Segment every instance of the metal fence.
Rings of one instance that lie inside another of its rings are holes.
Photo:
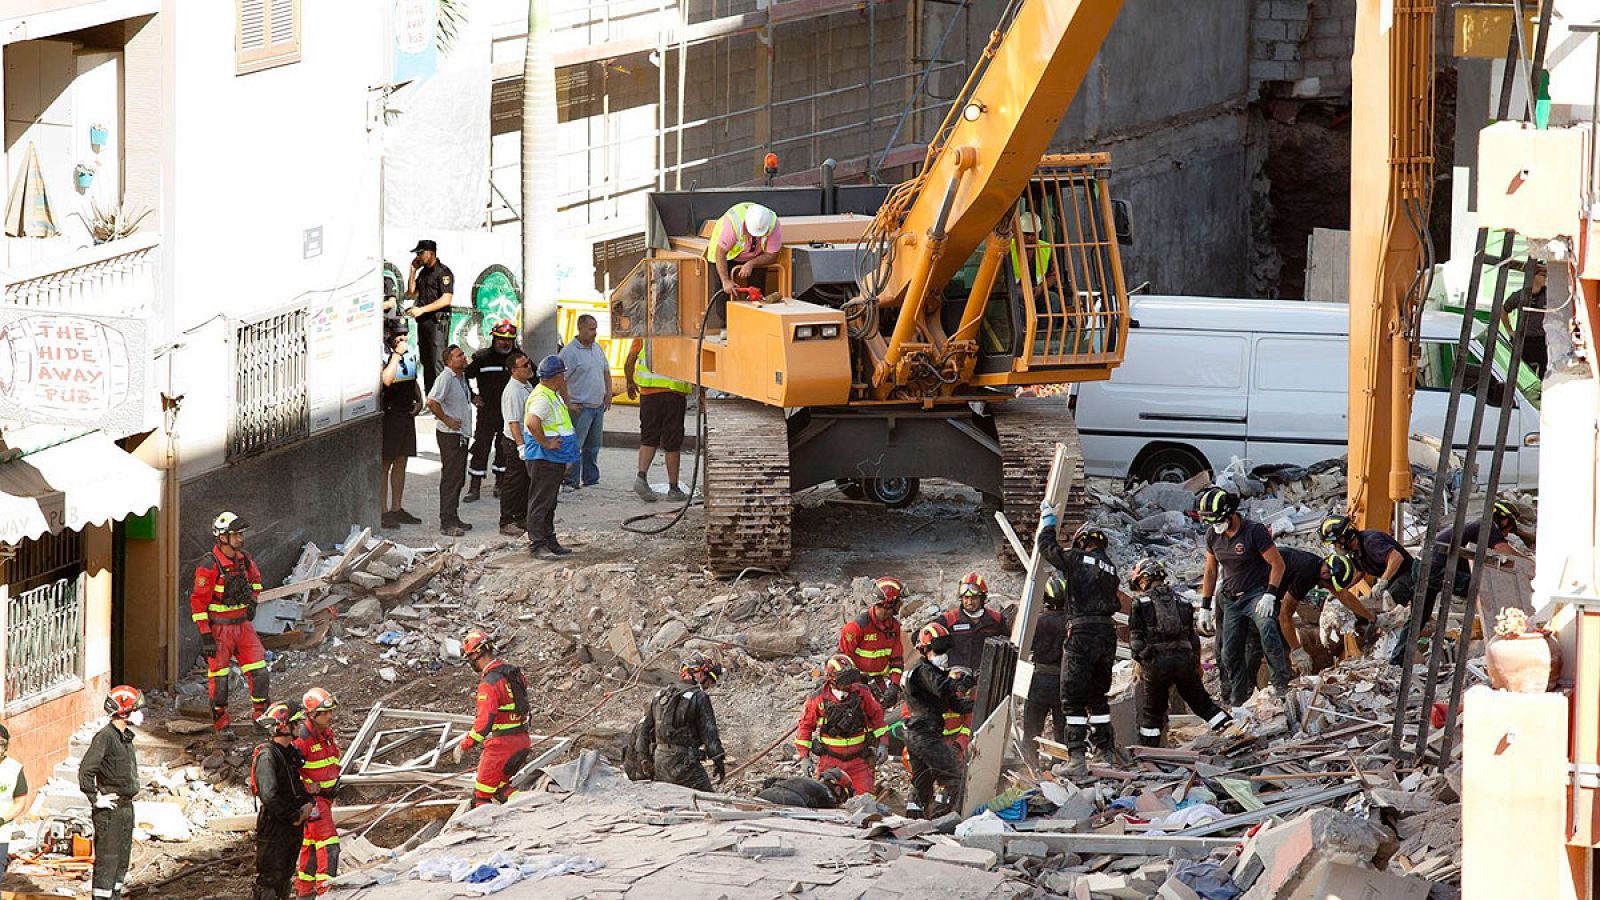
[[[7,602],[5,693],[6,712],[14,712],[14,706],[49,694],[61,687],[79,682],[83,675],[84,607],[82,574],[74,574],[10,597]]]
[[[227,445],[227,457],[230,461],[291,443],[310,435],[310,421],[307,364],[308,350],[306,309],[298,309],[255,322],[240,324],[236,334],[235,369],[235,394]]]

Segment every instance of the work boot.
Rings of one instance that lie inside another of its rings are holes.
[[[401,508],[395,510],[391,513],[399,523],[409,525],[422,524],[423,520],[419,517]]]
[[[401,523],[397,515],[393,512],[386,511],[381,514],[380,521],[380,526],[387,529],[398,527]]]
[[[1106,736],[1096,741],[1095,754],[1097,761],[1110,768],[1125,769],[1133,765],[1133,759],[1121,749],[1110,735]]]
[[[524,533],[524,529],[513,522],[509,522],[500,526],[499,531],[503,536],[516,537],[520,536]]]
[[[461,502],[468,503],[477,502],[481,497],[481,488],[482,476],[471,476],[469,488],[466,494],[461,498]]]
[[[492,491],[492,496],[496,498],[500,497],[502,493],[501,478],[497,476],[494,481]]]
[[[641,473],[636,476],[633,486],[634,491],[639,498],[647,502],[655,502],[659,499],[657,494],[654,491],[645,475]]]
[[[1063,774],[1070,779],[1086,778],[1089,774],[1085,748],[1081,746],[1070,747],[1068,752],[1069,758]]]
[[[669,501],[681,503],[689,500],[689,495],[682,490],[678,485],[674,484],[666,496]]]
[[[569,555],[574,551],[560,544],[556,538],[552,536],[547,541],[543,547],[554,556],[564,556]]]
[[[226,732],[231,722],[230,717],[225,707],[221,708],[213,707],[213,727],[216,732]]]

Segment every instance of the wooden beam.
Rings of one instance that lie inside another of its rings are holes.
[[[395,815],[417,816],[430,819],[448,817],[460,801],[456,798],[425,800],[414,805],[411,809]],[[254,830],[257,817],[256,812],[251,814],[211,817],[205,826],[212,831],[231,832],[248,832]],[[358,804],[332,807],[336,823],[345,819],[387,809],[396,804]]]
[[[328,580],[319,577],[271,588],[261,591],[257,598],[257,602],[265,602],[306,592],[326,586]]]

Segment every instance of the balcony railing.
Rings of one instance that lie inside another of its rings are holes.
[[[157,286],[160,235],[156,233],[139,233],[129,237],[93,246],[51,261],[30,264],[15,270],[0,272],[4,303],[57,311],[97,315],[144,317],[154,311]]]

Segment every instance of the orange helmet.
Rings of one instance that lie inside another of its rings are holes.
[[[287,704],[283,702],[275,702],[262,715],[255,720],[258,727],[272,735],[290,735],[292,731],[291,726],[292,714]]]
[[[132,686],[120,685],[113,688],[108,694],[103,704],[106,713],[114,717],[125,717],[135,711],[142,709],[145,705],[145,700],[142,692]]]
[[[462,642],[462,654],[469,659],[482,653],[494,653],[494,639],[486,631],[479,629],[474,629],[467,632]]]
[[[942,652],[948,648],[952,640],[949,628],[942,623],[936,621],[925,626],[918,632],[916,643],[918,650],[926,655],[930,652]]]
[[[988,590],[986,580],[976,572],[969,572],[963,577],[959,591],[959,597],[976,596],[987,598]]]
[[[493,326],[490,332],[491,338],[504,338],[515,339],[517,336],[517,330],[515,325],[509,320],[503,319]]]
[[[861,674],[850,656],[843,654],[837,654],[828,659],[824,665],[825,678],[830,683],[842,688],[861,682]]]
[[[319,687],[312,687],[303,696],[302,704],[304,712],[308,716],[320,711],[332,711],[338,708],[336,698],[328,691]]]

